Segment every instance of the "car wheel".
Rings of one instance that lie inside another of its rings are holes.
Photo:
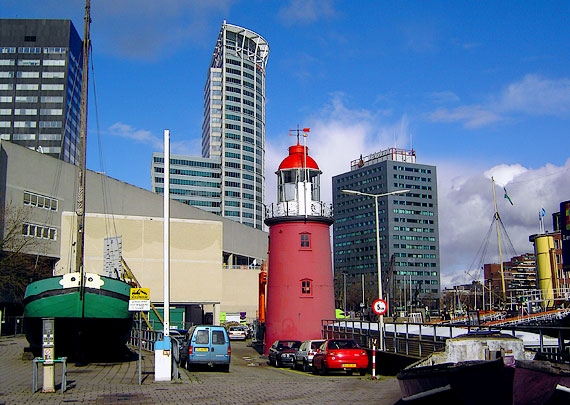
[[[368,370],[364,368],[360,370],[360,376],[365,376],[367,371]]]
[[[346,373],[348,376],[352,376],[353,375],[353,371],[351,370],[347,370]]]
[[[276,365],[275,365],[277,368],[281,368],[282,366],[282,365],[280,360],[276,360]]]
[[[226,364],[221,366],[221,370],[224,372],[229,372],[230,368],[230,364]]]
[[[313,360],[313,364],[311,372],[314,374],[317,374],[318,372],[318,370],[316,366],[316,364]]]
[[[270,359],[269,360],[269,365],[275,367],[276,367],[276,364],[274,360]]]
[[[324,376],[328,374],[328,370],[326,366],[323,361],[322,366],[322,367],[320,371],[321,371],[321,375]]]
[[[309,366],[307,361],[305,359],[303,362],[303,371],[307,372],[311,371],[311,368]]]

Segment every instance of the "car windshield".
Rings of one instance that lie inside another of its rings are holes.
[[[330,350],[341,349],[359,349],[360,347],[356,341],[350,340],[331,340],[328,345],[328,349]]]
[[[278,344],[277,349],[280,349],[278,350],[293,348],[293,349],[298,348],[301,344],[301,342],[299,341],[280,341]]]
[[[311,347],[313,350],[317,350],[322,344],[323,343],[325,342],[323,341],[314,341],[316,342],[312,342]]]

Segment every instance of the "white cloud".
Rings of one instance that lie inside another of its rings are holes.
[[[564,78],[556,80],[541,77],[537,75],[526,75],[522,80],[512,83],[497,95],[490,96],[488,102],[481,104],[464,105],[454,108],[439,108],[427,114],[428,119],[434,122],[458,122],[463,123],[464,127],[470,129],[475,129],[505,120],[518,114],[524,114],[533,116],[540,115],[554,116],[564,119],[570,118],[570,78]]]
[[[470,105],[466,106],[462,106],[451,109],[444,108],[440,108],[428,114],[428,118],[432,121],[437,122],[463,122],[466,128],[473,129],[488,125],[502,120],[501,116],[480,105]]]
[[[408,122],[405,115],[395,122],[385,122],[385,111],[353,110],[345,105],[344,95],[339,93],[332,96],[330,103],[317,113],[307,118],[306,126],[312,128],[307,140],[310,156],[314,158],[323,173],[321,177],[321,201],[332,202],[331,180],[333,176],[350,170],[350,161],[357,159],[362,155],[373,153],[394,146],[394,141],[398,147],[406,147],[408,140]],[[266,177],[267,181],[266,190],[270,191],[266,197],[269,202],[275,202],[276,198],[275,172],[279,164],[288,154],[288,147],[297,141],[291,137],[287,142],[268,144],[266,151]]]
[[[292,0],[280,9],[278,13],[280,19],[284,25],[291,26],[299,24],[306,24],[314,22],[318,20],[333,17],[337,14],[332,0]]]
[[[471,276],[481,276],[480,266],[485,263],[498,262],[498,249],[495,226],[491,228],[494,210],[493,197],[490,176],[495,177],[498,210],[507,233],[502,236],[503,259],[507,260],[514,255],[534,251],[528,237],[539,232],[538,215],[539,210],[544,207],[547,212],[545,223],[546,229],[552,230],[551,214],[559,211],[559,203],[570,198],[568,191],[570,187],[570,158],[562,167],[549,164],[535,169],[527,168],[520,164],[507,165],[503,164],[487,169],[470,167],[458,162],[441,162],[437,163],[438,173],[438,188],[440,247],[442,275],[442,285],[448,286],[462,282],[472,282]],[[514,204],[512,207],[504,195],[503,186],[505,186]],[[489,238],[485,257],[482,256],[487,234]]]
[[[499,100],[498,108],[508,112],[518,112],[533,115],[546,115],[567,118],[570,116],[570,79],[566,78],[555,80],[528,74],[521,81],[511,84],[503,91]]]
[[[164,149],[164,139],[163,134],[157,135],[153,134],[151,131],[142,129],[137,129],[130,125],[118,122],[109,127],[108,134],[119,137],[132,140],[138,143],[147,145],[151,147],[153,152],[162,152]],[[180,141],[176,139],[181,136],[170,132],[171,146],[171,153],[174,154],[199,156],[197,154],[196,145],[201,144],[194,139]]]

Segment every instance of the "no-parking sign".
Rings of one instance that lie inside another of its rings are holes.
[[[386,301],[381,299],[376,299],[373,303],[372,307],[374,312],[379,315],[384,315],[387,311],[387,305]]]

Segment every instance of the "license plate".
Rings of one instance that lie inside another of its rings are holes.
[[[195,350],[198,352],[208,352],[208,348],[196,348]]]
[[[348,363],[350,364],[342,364],[342,367],[347,368],[356,368],[356,364],[352,363]]]

